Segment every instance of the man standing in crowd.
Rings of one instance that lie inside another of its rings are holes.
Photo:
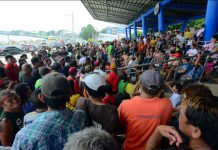
[[[16,64],[15,59],[12,55],[7,55],[5,58],[5,59],[7,63],[5,66],[5,70],[6,68],[8,72],[8,74],[7,74],[9,79],[12,81],[18,81],[18,76],[19,72],[18,67]]]
[[[48,74],[43,78],[41,90],[42,90],[42,94],[39,95],[40,100],[45,102],[48,107],[48,111],[46,112],[39,118],[29,125],[20,130],[16,136],[14,142],[12,146],[12,150],[25,149],[25,150],[40,149],[45,149],[58,150],[62,149],[67,141],[68,135],[75,132],[82,130],[86,126],[87,122],[86,116],[83,111],[71,111],[68,109],[66,109],[66,103],[69,99],[71,94],[70,88],[67,79],[62,74],[55,72],[51,72],[53,73]]]
[[[37,57],[33,57],[31,60],[31,62],[33,66],[32,75],[34,79],[35,82],[42,77],[40,76],[39,72],[40,62],[40,59]]]
[[[172,106],[170,100],[163,98],[159,98],[160,92],[162,91],[163,83],[163,79],[159,73],[152,70],[146,70],[140,77],[139,89],[140,95],[135,97],[130,100],[127,100],[121,103],[118,109],[119,117],[121,128],[124,127],[126,132],[126,139],[124,143],[124,150],[135,149],[140,150],[144,150],[146,142],[158,125],[160,125],[168,123],[172,114]]]

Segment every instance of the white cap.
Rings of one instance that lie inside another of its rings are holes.
[[[99,87],[104,86],[102,85],[106,85],[106,81],[100,74],[96,73],[90,73],[92,74],[88,74],[83,80],[84,83],[91,89],[95,91],[97,91]]]

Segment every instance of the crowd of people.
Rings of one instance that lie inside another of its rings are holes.
[[[193,33],[187,28],[185,32],[173,31],[149,35],[132,40],[123,39],[96,45],[92,43],[72,45],[68,44],[64,47],[55,48],[43,47],[36,52],[32,52],[29,59],[26,54],[21,55],[18,61],[11,55],[5,56],[6,64],[0,63],[0,106],[1,110],[0,123],[0,139],[1,149],[22,150],[89,150],[116,150],[120,149],[129,150],[152,150],[156,149],[195,150],[218,150],[218,99],[214,96],[209,88],[196,82],[202,79],[206,79],[212,73],[217,74],[218,35],[214,35],[209,43],[203,45],[199,44],[204,32],[203,28]],[[26,60],[31,59],[31,64]]]

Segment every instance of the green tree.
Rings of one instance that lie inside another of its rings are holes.
[[[80,34],[80,38],[81,37],[86,40],[89,40],[87,39],[92,38],[92,34],[96,34],[97,33],[94,27],[90,24],[86,25],[88,26],[82,27]]]

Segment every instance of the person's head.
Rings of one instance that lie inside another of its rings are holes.
[[[77,73],[77,68],[75,67],[70,67],[68,70],[69,75],[75,77]]]
[[[55,59],[56,61],[62,65],[66,64],[65,63],[64,57],[60,56],[59,54]]]
[[[117,145],[114,139],[110,134],[103,130],[98,129],[91,127],[89,128],[85,128],[84,130],[74,133],[73,134],[69,136],[67,143],[65,145],[63,150],[117,150]]]
[[[190,58],[183,58],[182,60],[183,64],[185,64],[189,62],[190,62]]]
[[[218,100],[213,97],[212,97],[191,96],[193,97],[186,97],[182,102],[180,115],[179,120],[179,127],[182,132],[192,140],[198,141],[196,140],[198,140],[202,142],[212,149],[214,149],[212,150],[218,149],[218,130],[217,126],[218,122]]]
[[[60,63],[56,62],[52,63],[51,66],[52,70],[60,73],[62,71],[62,67]]]
[[[105,86],[105,90],[106,94],[111,95],[113,94],[112,89],[113,91],[113,88],[111,84],[106,84]]]
[[[22,67],[23,74],[27,75],[31,75],[32,72],[32,68],[30,64],[26,63],[27,64],[23,64]]]
[[[91,72],[91,66],[90,65],[86,65],[84,68],[85,75],[86,74]]]
[[[49,66],[50,66],[52,62],[50,58],[47,58],[45,61],[46,65]]]
[[[130,99],[130,95],[128,93],[124,92],[123,93],[119,93],[115,95],[115,106],[118,107],[119,107],[119,106],[122,102],[124,100]]]
[[[19,57],[23,59],[28,59],[27,54],[23,54]]]
[[[105,95],[105,87],[106,83],[105,79],[99,74],[94,72],[89,74],[83,79],[84,85],[84,95],[89,96],[87,97],[99,98],[103,98]]]
[[[11,55],[7,55],[6,54],[5,59],[8,64],[13,64],[13,58],[15,58]]]
[[[41,77],[43,77],[51,71],[46,67],[40,67],[39,69],[39,73]]]
[[[3,107],[4,110],[7,111],[11,111],[13,112],[19,109],[20,109],[21,105],[21,101],[20,98],[14,90],[4,89],[6,90],[1,90],[0,93],[0,106]]]
[[[32,63],[34,67],[39,67],[40,65],[40,59],[37,57],[32,57],[31,62]]]
[[[218,35],[214,35],[213,37],[212,35],[211,41],[212,43],[216,43],[218,40]]]
[[[65,76],[63,74],[55,72],[51,72],[43,77],[42,82],[41,89],[42,93],[39,97],[41,101],[45,102],[46,105],[51,109],[57,110],[66,108],[66,102],[69,101],[71,95],[71,91],[67,80]]]
[[[75,60],[73,60],[70,64],[71,67],[78,67],[77,61]]]
[[[111,72],[112,71],[116,71],[117,67],[116,64],[111,64],[110,67]]]
[[[120,80],[123,80],[125,83],[127,80],[127,74],[125,72],[120,75]]]
[[[47,108],[46,104],[43,102],[38,98],[39,96],[40,93],[41,95],[41,89],[36,89],[36,91],[35,89],[31,95],[30,100],[35,108],[38,109],[42,109]]]
[[[191,46],[192,49],[195,49],[197,46],[194,42]]]
[[[163,79],[161,75],[157,72],[153,70],[147,70],[143,72],[140,76],[140,89],[139,87],[140,93],[144,93],[149,96],[152,97],[153,97],[157,96],[162,89],[163,87]]]
[[[179,82],[175,82],[174,84],[173,82],[173,88],[172,86],[173,92],[178,93],[180,94],[182,90],[182,86]]]
[[[186,97],[198,96],[203,97],[213,97],[213,95],[210,89],[208,89],[210,88],[202,84],[192,84],[194,85],[190,85],[186,87],[182,90],[182,92],[185,98]]]
[[[17,84],[13,87],[14,91],[18,94],[21,99],[21,102],[24,103],[29,99],[31,94],[31,90],[29,86],[27,85],[29,84],[23,83],[19,83]]]

